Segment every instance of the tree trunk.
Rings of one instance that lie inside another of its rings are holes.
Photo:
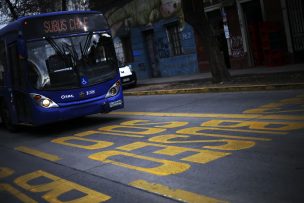
[[[12,19],[14,20],[18,19],[19,16],[18,15],[16,11],[14,6],[13,5],[10,0],[5,0],[5,1],[7,4],[11,14]]]
[[[191,25],[201,38],[205,49],[208,56],[210,68],[212,76],[212,79],[214,83],[226,82],[231,80],[231,77],[224,60],[224,55],[221,49],[220,50],[220,45],[218,40],[216,36],[207,19],[206,15],[204,11],[204,4],[202,0],[182,0],[182,5],[185,18],[185,21]]]
[[[62,0],[62,11],[66,11],[67,9],[67,1],[66,0]]]

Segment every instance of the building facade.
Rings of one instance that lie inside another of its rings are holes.
[[[190,25],[182,21],[181,0],[132,0],[118,6],[109,7],[105,13],[108,18],[114,37],[114,43],[119,61],[123,64],[131,64],[140,79],[185,75],[209,71],[209,62],[202,41],[194,31]],[[236,69],[260,66],[274,66],[304,61],[304,5],[303,0],[205,0],[205,12],[220,44],[228,68]]]
[[[183,30],[181,32],[178,20],[174,18],[167,20],[162,20],[149,26],[131,28],[129,32],[124,34],[120,34],[115,38],[114,43],[118,58],[123,64],[131,64],[140,79],[155,77],[166,77],[178,75],[194,74],[198,72],[198,68],[195,39],[192,27],[185,23]]]
[[[303,62],[304,58],[304,2],[300,0],[226,0],[222,1],[218,0],[205,0],[205,11],[214,26],[218,21],[222,21],[223,25],[223,29],[226,36],[226,45],[228,50],[229,60],[232,68],[245,68],[259,66],[274,66],[299,62]],[[205,60],[204,64],[209,64]]]

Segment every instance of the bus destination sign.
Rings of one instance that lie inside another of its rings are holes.
[[[88,17],[73,17],[75,18],[63,19],[47,20],[43,21],[43,29],[44,33],[54,33],[52,34],[64,32],[85,31],[88,31],[86,30],[88,27]]]
[[[108,26],[104,17],[100,14],[70,14],[68,15],[63,15],[57,16],[57,15],[38,18],[30,18],[24,21],[23,25],[24,31],[24,35],[27,39],[31,39],[51,36],[63,34],[71,34],[85,32],[101,30],[107,30]]]

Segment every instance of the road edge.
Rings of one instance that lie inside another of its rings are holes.
[[[251,85],[227,85],[220,87],[208,87],[186,88],[182,89],[162,90],[157,90],[133,91],[125,91],[124,94],[126,96],[136,96],[153,95],[157,95],[178,94],[187,94],[202,93],[206,93],[227,92],[231,92],[252,91],[259,91],[274,90],[278,90],[299,89],[304,89],[304,83],[292,83],[288,84],[283,84]]]

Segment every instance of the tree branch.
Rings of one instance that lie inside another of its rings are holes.
[[[19,15],[18,15],[14,6],[10,0],[5,0],[6,4],[7,4],[10,11],[11,15],[13,19],[14,20],[18,19]]]

